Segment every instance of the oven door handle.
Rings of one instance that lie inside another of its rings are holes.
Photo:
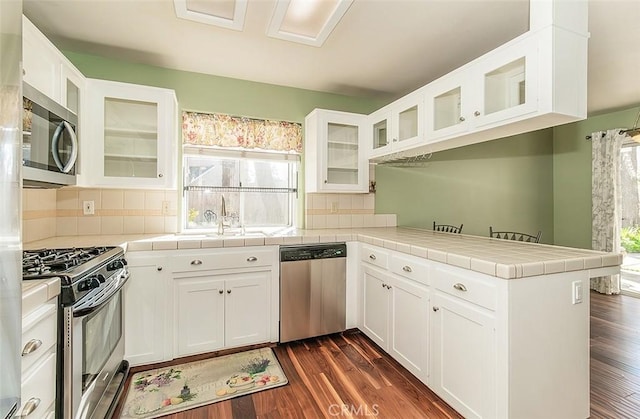
[[[105,305],[111,300],[111,298],[119,292],[129,278],[130,275],[128,271],[126,271],[125,275],[118,280],[119,282],[116,287],[107,294],[103,296],[93,304],[88,306],[83,306],[81,303],[79,308],[72,307],[73,311],[73,317],[81,317],[86,316],[101,309]]]

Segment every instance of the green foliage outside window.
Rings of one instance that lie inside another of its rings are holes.
[[[629,253],[640,253],[640,226],[635,226],[631,227],[626,227],[622,228],[621,233],[621,246]]]

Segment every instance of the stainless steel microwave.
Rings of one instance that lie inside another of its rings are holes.
[[[76,134],[76,129],[78,121],[77,115],[56,102],[26,83],[23,83],[23,143],[22,147],[23,161],[23,186],[28,187],[57,187],[76,184],[76,165],[78,154],[78,140]]]

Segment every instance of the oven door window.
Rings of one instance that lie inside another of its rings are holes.
[[[119,291],[111,300],[97,311],[87,316],[83,321],[83,381],[82,392],[91,384],[100,372],[114,350],[122,336],[122,316],[121,293]]]

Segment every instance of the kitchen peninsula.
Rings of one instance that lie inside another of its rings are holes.
[[[358,328],[464,416],[509,418],[540,417],[552,412],[559,417],[584,418],[589,416],[589,278],[618,272],[622,255],[595,251],[406,228],[366,228],[326,230],[294,230],[281,235],[216,237],[187,235],[142,236],[60,237],[27,244],[30,248],[76,245],[125,245],[132,272],[129,288],[139,281],[154,281],[155,288],[143,287],[147,296],[162,288],[155,309],[145,304],[146,318],[150,318],[166,342],[151,342],[151,347],[137,353],[127,352],[127,356],[149,362],[149,355],[157,356],[156,362],[180,356],[176,339],[181,330],[174,325],[185,313],[178,312],[174,296],[182,269],[171,265],[180,260],[202,259],[229,252],[242,256],[261,252],[262,266],[254,271],[267,271],[265,289],[272,308],[278,307],[277,249],[280,245],[343,241],[348,243],[347,286],[347,327]],[[277,342],[278,313],[272,309],[261,341]],[[207,275],[211,266],[192,275]],[[126,337],[141,331],[126,330]],[[125,323],[129,322],[125,302]]]

